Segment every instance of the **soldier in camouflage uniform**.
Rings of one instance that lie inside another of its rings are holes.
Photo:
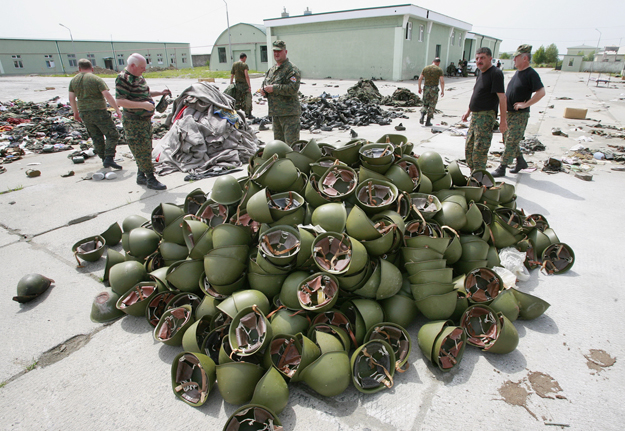
[[[432,64],[424,68],[418,80],[418,93],[422,94],[422,82],[425,81],[423,95],[423,106],[421,110],[421,115],[420,122],[422,125],[427,114],[426,126],[432,126],[431,120],[434,115],[438,98],[439,87],[438,86],[440,81],[441,93],[441,97],[444,97],[444,73],[440,67],[440,58],[436,57]]]
[[[235,101],[236,99],[235,109],[243,110],[247,118],[251,118],[252,105],[251,86],[248,72],[249,67],[246,63],[247,55],[244,53],[240,53],[240,61],[234,63],[231,70],[230,84],[233,84],[233,79],[235,84]]]
[[[119,140],[119,133],[107,109],[106,100],[114,108],[119,118],[121,118],[121,113],[105,82],[99,77],[93,74],[93,68],[91,62],[87,59],[80,59],[78,63],[79,72],[69,83],[69,98],[75,120],[83,122],[93,142],[95,152],[103,161],[103,166],[107,168],[122,169],[114,160],[117,144]]]
[[[144,185],[151,189],[162,190],[168,188],[155,178],[152,160],[152,133],[151,118],[154,112],[155,104],[153,97],[161,96],[167,94],[171,96],[170,90],[156,91],[151,92],[142,74],[146,71],[147,63],[144,57],[136,53],[128,56],[127,67],[116,77],[116,94],[117,104],[124,108],[122,121],[129,147],[134,157],[138,167],[137,184]]]
[[[272,117],[274,139],[290,144],[300,139],[300,123],[301,107],[298,94],[301,76],[299,69],[288,60],[285,41],[276,40],[273,45],[274,58],[277,64],[268,71],[260,91],[261,95],[266,96],[268,100],[269,113]]]
[[[501,70],[492,66],[492,54],[489,48],[483,47],[476,50],[476,64],[481,73],[477,77],[468,110],[462,117],[462,121],[467,121],[471,115],[471,121],[465,145],[466,164],[473,170],[486,168],[487,158],[492,139],[493,129],[496,121],[498,108],[500,108],[500,130],[503,134],[507,130],[506,101],[504,90],[504,79]]]
[[[519,143],[523,138],[530,114],[529,107],[543,98],[546,93],[538,73],[529,66],[531,58],[531,45],[523,45],[519,46],[513,57],[517,71],[508,84],[506,92],[508,114],[507,112],[508,129],[504,134],[505,150],[498,168],[491,173],[495,177],[505,176],[506,170],[515,157],[517,161],[516,166],[509,172],[516,173],[529,166],[520,151]]]

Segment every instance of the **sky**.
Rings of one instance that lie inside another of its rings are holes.
[[[209,53],[216,39],[227,27],[227,16],[231,26],[240,22],[262,24],[264,19],[280,17],[284,7],[291,16],[302,15],[307,8],[316,13],[394,5],[411,4],[399,1],[371,0],[344,0],[340,2],[327,0],[263,0],[259,1],[241,0],[134,0],[77,1],[73,0],[24,0],[14,2],[3,10],[0,38],[33,38],[69,40],[71,31],[74,40],[116,40],[174,42],[189,42],[193,54]],[[513,52],[519,44],[527,43],[533,45],[534,52],[539,46],[555,43],[562,55],[567,47],[585,44],[590,46],[625,45],[625,2],[621,0],[526,0],[515,2],[498,0],[460,1],[422,0],[410,3],[473,24],[473,31],[503,40],[500,52]]]

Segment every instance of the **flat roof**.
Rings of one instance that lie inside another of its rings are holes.
[[[316,13],[304,15],[274,18],[267,19],[263,20],[266,27],[275,27],[323,22],[390,16],[399,16],[408,15],[427,20],[437,22],[468,31],[472,30],[472,24],[417,6],[410,4],[404,4],[402,5],[377,7],[339,11]]]
[[[177,42],[155,41],[140,41],[108,40],[90,40],[82,39],[80,40],[76,39],[72,42],[85,42],[118,43],[146,43],[169,44],[184,44],[191,45],[187,42]],[[73,40],[59,39],[55,39],[33,38],[35,39],[27,38],[16,38],[0,37],[0,40],[26,41],[35,41],[58,42],[71,42]]]

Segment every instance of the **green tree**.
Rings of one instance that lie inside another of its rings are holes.
[[[534,63],[538,65],[546,62],[546,55],[544,46],[541,45],[538,49],[533,55],[533,59]]]
[[[501,53],[500,55],[500,59],[510,59],[511,57],[512,56],[508,53]]]
[[[557,63],[558,59],[558,53],[559,55],[558,49],[556,45],[552,43],[552,44],[549,45],[545,51],[545,61],[548,63]]]
[[[583,57],[583,61],[594,61],[595,52],[593,49],[593,51],[589,53]],[[581,51],[579,54],[583,54]]]

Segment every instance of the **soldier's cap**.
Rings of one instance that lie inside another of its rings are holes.
[[[437,57],[432,61],[436,62],[440,62],[441,61],[439,57]]]
[[[286,43],[282,40],[277,40],[273,42],[273,49],[274,51],[278,51],[285,50],[286,48]]]
[[[524,53],[531,54],[532,46],[527,44],[523,44],[518,47],[513,56],[514,57]]]

